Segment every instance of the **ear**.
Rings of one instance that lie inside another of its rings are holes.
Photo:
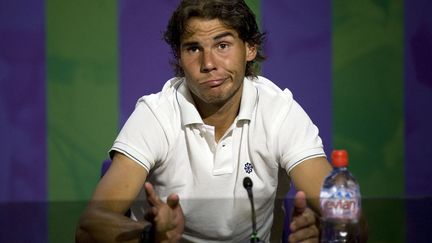
[[[257,46],[255,45],[251,45],[248,43],[246,43],[246,61],[250,61],[254,60],[257,54]]]

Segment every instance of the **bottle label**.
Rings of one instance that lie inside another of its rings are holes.
[[[334,193],[329,195],[325,195],[325,193],[321,195],[321,206],[323,217],[328,218],[337,218],[350,220],[354,220],[358,218],[359,212],[359,198],[355,196],[356,194],[355,192],[351,192],[347,190],[342,190],[340,189]]]

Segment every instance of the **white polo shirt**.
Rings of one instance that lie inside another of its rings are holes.
[[[171,193],[178,193],[186,222],[183,242],[248,242],[251,232],[251,210],[246,191],[243,187],[243,179],[247,176],[252,179],[258,234],[262,240],[269,241],[273,217],[273,209],[276,192],[279,164],[289,172],[296,165],[309,158],[325,156],[318,130],[301,107],[294,100],[290,91],[281,89],[264,77],[253,79],[245,78],[239,114],[230,128],[217,144],[215,140],[214,127],[204,124],[195,106],[186,84],[183,78],[173,78],[166,83],[161,92],[143,97],[138,100],[135,110],[125,124],[110,151],[119,151],[132,159],[149,171],[148,181],[152,183],[159,196],[164,199]],[[135,204],[132,210],[136,218],[141,218],[146,206],[141,202]]]

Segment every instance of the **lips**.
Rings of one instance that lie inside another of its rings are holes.
[[[226,79],[227,78],[222,78],[218,79],[215,79],[207,80],[201,83],[203,85],[211,87],[216,87],[222,85]]]

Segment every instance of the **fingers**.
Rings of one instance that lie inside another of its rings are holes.
[[[174,212],[173,217],[173,221],[177,224],[181,223],[184,219],[183,218],[183,214],[179,201],[179,196],[176,194],[171,194],[167,199],[167,204],[172,211]]]
[[[288,237],[289,242],[318,242],[319,233],[319,229],[315,223],[316,221],[315,216],[312,210],[307,207],[302,214],[294,217],[290,225],[290,229],[292,233],[290,234],[289,239]]]
[[[289,235],[288,242],[318,242],[319,232],[318,228],[315,226],[309,226],[311,227],[303,228]]]
[[[295,196],[293,206],[292,218],[290,226],[290,230],[293,231],[298,230],[296,229],[304,227],[309,224],[310,216],[307,214],[303,215],[305,212],[307,208],[306,197],[305,193],[302,191],[298,191]]]
[[[164,203],[156,193],[151,183],[147,182],[145,182],[144,187],[146,192],[147,198],[147,199],[151,206],[155,206],[157,207],[163,204]],[[179,196],[176,194],[171,194],[167,199],[167,204],[173,209],[179,205]]]
[[[303,213],[307,207],[306,198],[306,196],[304,192],[302,191],[298,191],[295,196],[294,201],[294,203],[293,208],[294,208],[293,212],[293,216],[295,216]]]
[[[149,222],[154,223],[154,221],[158,211],[156,207],[151,207],[145,212],[144,216],[144,219]]]
[[[307,207],[306,196],[304,192],[300,191],[295,194],[293,207],[292,220],[290,224],[290,228],[291,232],[292,232],[288,238],[289,242],[318,242],[319,232],[318,228],[316,224],[316,218],[314,213],[311,209]]]
[[[176,242],[180,239],[182,234],[184,230],[184,218],[182,210],[180,204],[180,200],[178,194],[172,194],[167,197],[166,202],[162,201],[160,197],[156,193],[151,183],[146,182],[144,185],[147,197],[147,200],[151,207],[149,211],[145,215],[145,219],[151,222],[155,225],[155,235],[157,242]]]
[[[154,190],[153,186],[149,182],[145,182],[144,186],[147,198],[147,200],[151,206],[156,206],[156,207],[162,204],[163,202],[159,197]]]
[[[172,194],[170,195],[169,195],[167,199],[167,203],[170,207],[170,208],[174,209],[175,208],[179,205],[179,196],[176,194]]]
[[[316,220],[315,215],[311,209],[307,208],[302,215],[294,216],[290,225],[290,230],[293,232],[305,227],[308,227],[312,225],[316,225]]]
[[[158,196],[153,187],[151,183],[147,182],[144,185],[147,197],[147,200],[151,207],[149,209],[144,216],[145,219],[151,222],[155,222],[157,218],[165,222],[167,218],[172,217],[169,221],[176,219],[176,213],[175,212],[182,211],[180,205],[179,201],[180,201],[178,194],[172,194],[167,197],[166,202],[162,201],[162,199]]]

